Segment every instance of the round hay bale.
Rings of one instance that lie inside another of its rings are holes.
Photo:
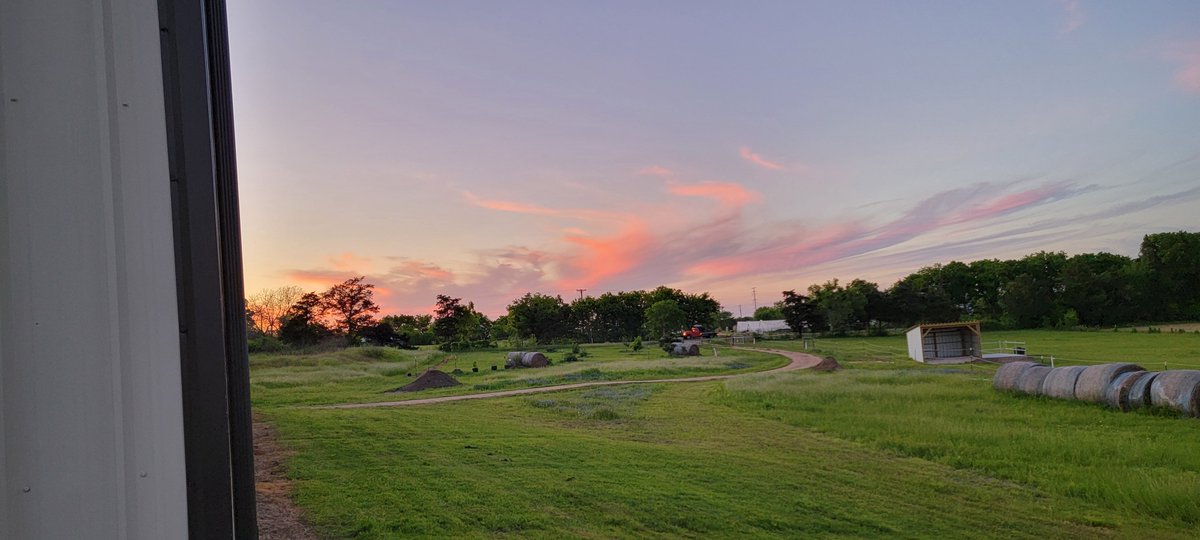
[[[699,356],[700,352],[699,345],[693,343],[687,347],[687,355],[692,356]]]
[[[1200,416],[1200,371],[1194,370],[1173,370],[1160,373],[1150,385],[1150,395],[1151,405],[1168,408],[1193,416]]]
[[[687,355],[687,346],[682,343],[677,342],[672,344],[672,350],[670,354],[676,356],[682,356]]]
[[[1110,363],[1086,367],[1080,374],[1075,386],[1075,396],[1077,400],[1099,403],[1105,403],[1105,393],[1110,384],[1121,374],[1138,371],[1145,371],[1143,367],[1130,363]]]
[[[520,365],[527,367],[544,367],[548,365],[548,358],[543,353],[537,352],[525,352],[520,361]]]
[[[1037,395],[1045,378],[1053,370],[1049,366],[1034,365],[1028,367],[1021,372],[1015,383],[1013,390],[1022,393],[1030,395]]]
[[[1039,364],[1034,362],[1026,361],[1019,361],[1002,364],[997,370],[994,377],[993,385],[996,390],[1009,391],[1015,390],[1017,380],[1023,370]]]
[[[1040,394],[1046,396],[1061,399],[1074,399],[1076,382],[1085,368],[1084,366],[1067,366],[1054,368],[1046,376],[1040,389]]]
[[[505,365],[504,363],[506,369],[521,367],[521,361],[522,357],[526,354],[524,351],[516,351],[507,353],[506,358]]]
[[[1105,392],[1105,404],[1113,408],[1123,411],[1127,411],[1131,410],[1130,399],[1130,393],[1132,389],[1139,380],[1150,374],[1150,372],[1144,371],[1131,371],[1120,374],[1110,383]]]
[[[1153,382],[1160,374],[1160,372],[1150,372],[1135,381],[1129,390],[1128,403],[1130,410],[1148,407],[1151,405],[1150,394],[1150,389]]]

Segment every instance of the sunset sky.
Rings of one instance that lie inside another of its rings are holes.
[[[779,300],[779,292],[832,279],[867,278],[886,288],[896,279],[934,262],[1018,257],[1038,250],[1135,254],[1144,233],[1200,229],[1200,2],[1099,2],[1040,0],[997,2],[405,1],[257,1],[228,3],[247,292],[291,283],[315,291],[358,274],[375,283],[384,314],[429,312],[438,293],[462,297],[493,317],[526,291],[573,297],[667,285],[691,292],[708,291],[734,314],[752,312],[752,287],[761,306]]]

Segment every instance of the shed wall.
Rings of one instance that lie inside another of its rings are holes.
[[[184,538],[188,536],[180,374],[180,352],[157,4],[154,0],[63,1],[4,0],[0,8],[0,296],[0,538]]]

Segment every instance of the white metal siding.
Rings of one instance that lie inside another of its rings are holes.
[[[924,363],[923,341],[921,333],[923,329],[919,326],[909,330],[906,334],[909,358]]]
[[[177,313],[156,0],[62,1],[4,0],[0,3],[0,209],[0,508],[0,538],[185,538],[187,533]]]

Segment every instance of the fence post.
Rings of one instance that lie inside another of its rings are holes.
[[[1050,359],[1051,367],[1054,368],[1055,366],[1055,359],[1053,355],[1051,355]]]

